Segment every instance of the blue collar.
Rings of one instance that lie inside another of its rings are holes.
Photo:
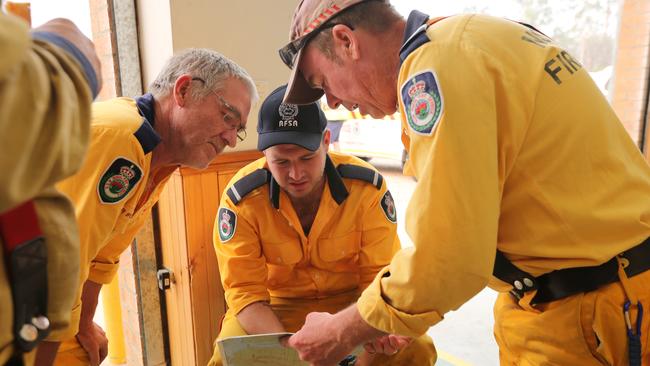
[[[417,10],[413,10],[408,17],[405,29],[402,45],[399,52],[401,63],[405,60],[408,55],[423,44],[429,41],[428,37],[426,34],[426,24],[429,19],[429,16]]]
[[[134,99],[140,115],[144,118],[142,124],[134,134],[140,143],[145,154],[147,154],[153,150],[162,140],[154,128],[155,121],[154,98],[152,94],[148,93]]]

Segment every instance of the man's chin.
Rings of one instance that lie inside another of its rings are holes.
[[[384,110],[377,108],[370,108],[370,109],[362,111],[360,110],[361,113],[365,115],[370,115],[372,118],[377,119],[381,119],[387,116],[387,115],[391,115],[395,113],[396,109],[390,110]]]
[[[186,167],[198,170],[203,170],[207,168],[210,164],[216,157],[216,155],[211,159],[206,159],[199,161],[185,162],[187,163],[181,165],[184,167]]]

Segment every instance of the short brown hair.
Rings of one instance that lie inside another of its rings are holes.
[[[380,34],[388,30],[392,24],[403,19],[388,0],[372,0],[357,4],[341,12],[328,21],[328,23],[343,24],[355,29],[363,29],[371,32]],[[328,58],[335,61],[338,60],[332,49],[332,33],[331,28],[322,31],[315,37],[311,41],[317,49],[323,53]]]

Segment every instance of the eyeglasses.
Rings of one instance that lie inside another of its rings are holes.
[[[243,141],[247,136],[247,132],[245,127],[242,122],[241,113],[234,107],[224,99],[221,95],[214,91],[210,92],[215,94],[223,106],[228,112],[223,113],[223,120],[226,126],[231,130],[236,129],[236,135],[239,142]],[[205,86],[205,81],[201,78],[193,77],[192,80],[202,82]]]
[[[294,40],[278,50],[279,55],[284,64],[288,66],[291,69],[293,69],[296,56],[300,50],[304,48],[308,42],[314,38],[320,33],[325,30],[333,27],[337,25],[342,24],[348,26],[351,30],[355,30],[352,26],[342,23],[328,22],[323,24],[318,28],[307,34],[305,37]]]

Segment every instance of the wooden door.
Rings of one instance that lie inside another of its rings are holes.
[[[213,343],[218,333],[220,321],[226,310],[226,306],[212,242],[212,230],[221,195],[230,179],[241,167],[262,156],[260,152],[254,151],[221,154],[206,170],[181,169],[173,175],[161,196],[159,203],[160,234],[164,267],[170,269],[173,274],[172,286],[165,294],[167,308],[168,330],[172,366],[187,365],[206,365],[213,352]]]

